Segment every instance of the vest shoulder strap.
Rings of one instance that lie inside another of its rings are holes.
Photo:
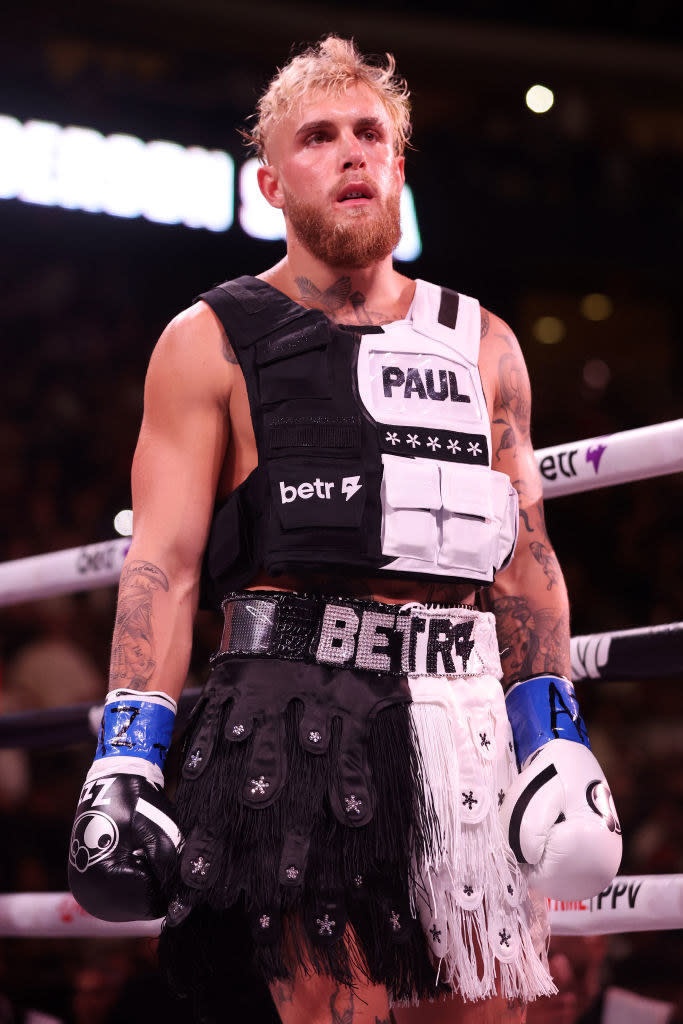
[[[197,296],[211,307],[223,324],[231,344],[241,348],[248,347],[266,335],[301,317],[308,315],[310,311],[299,305],[264,281],[250,276],[244,276],[225,282]]]
[[[413,307],[413,328],[419,333],[444,343],[450,348],[455,350],[474,366],[478,363],[480,340],[480,306],[477,300],[469,296],[417,279]]]

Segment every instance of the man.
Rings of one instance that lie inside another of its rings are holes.
[[[85,783],[72,838],[70,880],[80,901],[103,917],[168,915],[162,945],[177,985],[194,999],[200,1019],[230,1019],[220,966],[227,933],[240,927],[284,1021],[387,1021],[391,998],[395,1020],[522,1020],[526,1000],[554,990],[544,962],[545,926],[512,851],[542,893],[598,889],[617,869],[619,840],[602,774],[590,752],[569,682],[568,596],[544,526],[540,484],[529,435],[530,388],[520,348],[507,326],[468,297],[402,276],[392,266],[410,125],[406,87],[393,68],[365,62],[352,43],[332,36],[279,71],[260,103],[251,138],[262,160],[258,182],[267,201],[285,214],[288,254],[271,270],[215,288],[168,326],[154,351],[147,376],[144,417],[133,467],[134,537],[121,579],[109,694],[96,760]],[[207,588],[226,621],[207,687],[190,725],[176,810],[163,802],[161,769],[187,667],[203,558]],[[518,773],[500,679],[513,687],[510,713],[522,775]],[[605,853],[577,853],[590,842]]]

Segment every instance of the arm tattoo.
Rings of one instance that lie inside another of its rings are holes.
[[[492,601],[490,609],[496,615],[496,625],[503,669],[506,684],[543,672],[550,672],[561,675],[566,673],[566,653],[569,649],[569,619],[567,613],[548,609],[532,609],[524,597],[506,596]]]
[[[505,450],[514,448],[516,443],[513,429],[509,425],[505,419],[500,418],[493,420],[494,424],[503,426],[500,441],[495,453],[495,459],[500,460],[500,453]]]
[[[530,551],[537,562],[542,566],[544,574],[548,579],[547,590],[551,590],[554,584],[558,584],[560,577],[560,569],[558,561],[554,551],[539,541],[534,541],[530,543]]]
[[[133,561],[125,567],[120,580],[116,619],[112,644],[112,653],[110,673],[110,689],[120,686],[126,686],[132,689],[146,690],[155,668],[152,620],[152,606],[154,594],[160,590],[168,592],[169,586],[167,577],[159,567],[145,561]]]
[[[488,311],[482,308],[481,309],[481,316],[480,337],[481,339],[485,338],[488,333],[490,324],[490,319]]]
[[[499,361],[499,386],[501,403],[508,414],[508,425],[511,417],[518,432],[524,437],[528,437],[530,426],[530,404],[525,380],[517,358],[512,353],[505,353]]]

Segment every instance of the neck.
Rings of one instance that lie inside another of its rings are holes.
[[[390,256],[365,268],[333,267],[319,260],[302,247],[289,244],[287,255],[279,264],[258,276],[305,307],[319,309],[335,322],[350,324],[381,324],[404,318],[412,301],[415,283],[394,270]]]

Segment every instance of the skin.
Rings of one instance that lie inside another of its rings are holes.
[[[187,674],[202,558],[215,501],[228,495],[258,464],[244,380],[222,326],[208,306],[200,302],[176,317],[164,331],[152,355],[146,380],[144,416],[131,474],[135,532],[121,580],[112,662],[111,685],[163,690],[177,699]],[[393,268],[390,255],[362,268],[329,265],[312,254],[292,229],[287,204],[300,196],[334,219],[354,218],[368,224],[388,197],[399,194],[404,181],[404,158],[395,153],[392,126],[381,101],[366,86],[354,86],[338,98],[313,94],[273,127],[266,141],[267,163],[259,169],[259,185],[269,204],[283,211],[287,228],[287,256],[260,277],[305,307],[322,309],[334,322],[382,324],[406,317],[416,284]],[[520,348],[510,329],[495,315],[482,310],[480,370],[492,427],[493,468],[508,474],[519,494],[521,512],[520,539],[513,562],[478,599],[496,618],[506,684],[535,672],[569,673],[569,632],[566,588],[544,526],[541,483],[529,434],[530,398],[529,381]],[[293,984],[273,986],[273,997],[284,1022],[375,1024],[391,1020],[385,991],[360,981],[352,992],[321,976],[297,976]],[[278,578],[277,584],[262,575],[253,581],[254,588],[305,590],[312,588],[399,603],[407,601],[473,603],[477,595],[471,586],[384,579]],[[524,1020],[524,1006],[497,999],[470,1005],[452,999],[392,1013],[399,1024],[415,1021],[518,1022]],[[334,198],[343,184],[359,179],[371,183],[374,197],[345,207]]]

